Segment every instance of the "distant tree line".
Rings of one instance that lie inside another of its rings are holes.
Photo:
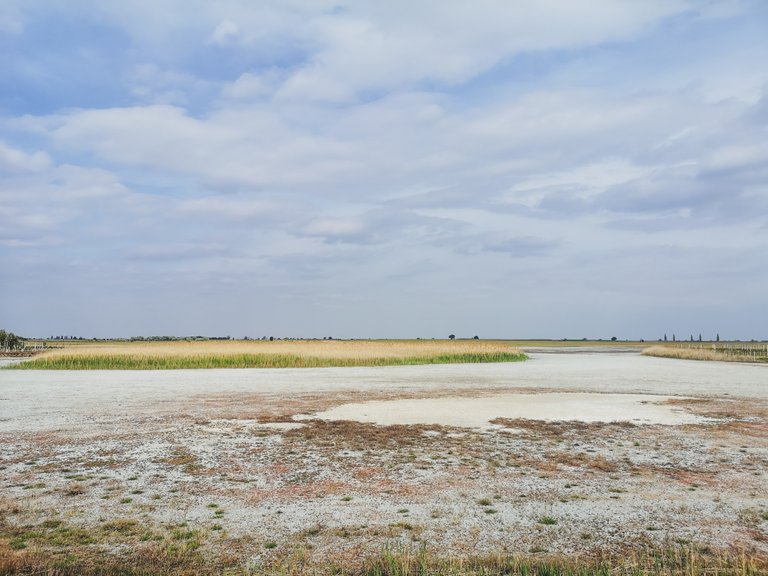
[[[193,341],[197,340],[201,341],[218,340],[233,340],[232,336],[199,336],[133,336],[129,338],[87,338],[76,336],[51,336],[46,340],[53,341],[141,341]]]
[[[672,342],[677,342],[678,340],[676,334],[672,333]],[[717,333],[714,342],[720,342],[720,337],[719,333]],[[697,342],[703,342],[701,333],[699,333]],[[668,339],[666,332],[663,337],[663,341],[667,343]],[[690,342],[696,341],[692,333],[690,336]],[[662,341],[662,338],[659,338],[659,341]]]
[[[8,352],[13,351],[23,350],[25,346],[25,340],[22,338],[10,332],[0,329],[0,351]]]
[[[76,336],[51,336],[46,340],[51,341],[91,341],[96,342],[100,341],[131,342],[178,342],[205,341],[224,341],[237,340],[237,338],[230,336],[204,336],[200,335],[190,336],[134,336],[127,338],[87,338]],[[319,338],[281,337],[269,336],[255,337],[244,336],[242,340],[249,341],[255,340],[270,341],[280,340],[293,341],[302,341],[333,340],[333,336],[326,336]]]
[[[214,336],[208,337],[199,335],[197,336],[187,336],[183,337],[169,336],[135,336],[130,338],[130,341],[198,341],[221,340],[232,340],[232,336]]]

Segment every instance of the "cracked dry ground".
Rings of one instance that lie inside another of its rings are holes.
[[[100,556],[160,545],[171,551],[197,550],[221,565],[256,565],[300,557],[302,562],[343,562],[380,552],[383,546],[425,546],[445,554],[522,553],[576,553],[688,542],[718,548],[743,549],[764,557],[768,549],[768,407],[761,401],[713,399],[675,400],[679,407],[715,419],[714,423],[680,426],[546,422],[530,420],[498,421],[502,429],[483,431],[435,426],[382,426],[349,422],[303,421],[301,427],[289,424],[293,415],[312,413],[345,402],[362,400],[362,395],[351,392],[289,398],[249,394],[210,395],[179,401],[172,409],[118,420],[82,422],[71,432],[20,432],[1,435],[0,554],[44,554],[51,558]],[[385,399],[393,396],[365,394],[365,399]]]

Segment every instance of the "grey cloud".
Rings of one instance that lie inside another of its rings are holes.
[[[726,173],[709,171],[695,173],[688,176],[679,176],[671,170],[669,174],[662,172],[647,180],[634,182],[610,189],[595,200],[594,207],[619,213],[645,215],[653,214],[671,223],[670,212],[685,216],[679,220],[697,221],[701,225],[721,225],[727,222],[743,222],[764,217],[768,208],[768,194],[754,195],[749,192],[750,184],[761,185],[763,175],[749,170],[730,170]]]
[[[539,256],[547,255],[560,245],[559,241],[526,236],[501,239],[496,241],[488,242],[482,245],[482,250],[493,252],[500,252],[517,258]]]
[[[177,205],[177,209],[183,214],[196,215],[211,218],[220,218],[228,222],[243,222],[250,223],[270,220],[280,215],[284,208],[273,202],[262,199],[258,193],[251,194],[207,196],[180,201]]]
[[[489,208],[489,197],[499,192],[499,185],[493,186],[479,182],[473,186],[454,186],[410,194],[386,201],[386,204],[408,209],[431,208],[458,208],[472,206],[483,208]]]
[[[310,221],[303,228],[301,233],[306,236],[321,238],[328,243],[375,244],[402,242],[411,242],[420,243],[433,242],[442,237],[454,233],[464,226],[460,222],[446,218],[440,218],[422,215],[408,210],[400,210],[389,208],[381,208],[367,211],[359,215],[342,218],[336,217],[319,217]]]
[[[470,234],[453,238],[453,248],[457,253],[470,256],[485,253],[499,253],[514,258],[522,258],[548,256],[556,251],[563,243],[561,239],[555,238],[548,238],[530,235],[514,235],[498,231]]]
[[[205,243],[180,243],[164,242],[159,244],[141,245],[129,250],[126,256],[130,260],[163,262],[185,260],[195,260],[233,255],[236,251],[225,245]]]

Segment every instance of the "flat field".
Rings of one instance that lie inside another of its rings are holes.
[[[57,347],[39,354],[33,360],[13,365],[17,369],[60,369],[65,370],[226,368],[288,368],[405,365],[451,363],[508,362],[526,359],[525,355],[511,344],[501,341],[461,340],[283,340],[270,341],[252,340],[218,341],[183,341],[161,342],[105,341],[96,342],[76,341],[56,343]]]
[[[527,362],[342,368],[140,371],[0,371],[0,573],[115,574],[360,574],[684,574],[762,574],[768,564],[768,366],[655,358],[624,351],[532,351]]]

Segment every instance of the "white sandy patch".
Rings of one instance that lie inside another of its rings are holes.
[[[238,432],[247,428],[256,429],[263,429],[281,431],[295,430],[304,427],[305,424],[294,422],[260,422],[256,419],[214,419],[209,422],[206,428],[207,432],[222,433]]]
[[[708,420],[672,406],[659,404],[672,398],[667,396],[632,394],[549,393],[536,394],[507,394],[477,398],[452,397],[448,398],[409,399],[345,404],[315,415],[316,418],[328,420],[349,420],[386,425],[432,424],[473,428],[489,428],[491,420],[498,418],[515,419],[519,418],[552,421],[611,422],[624,421],[639,424],[653,424],[674,425],[704,422]]]
[[[301,423],[295,422],[271,422],[267,423],[257,424],[258,428],[268,429],[280,431],[286,431],[298,429],[304,427],[305,425]]]

